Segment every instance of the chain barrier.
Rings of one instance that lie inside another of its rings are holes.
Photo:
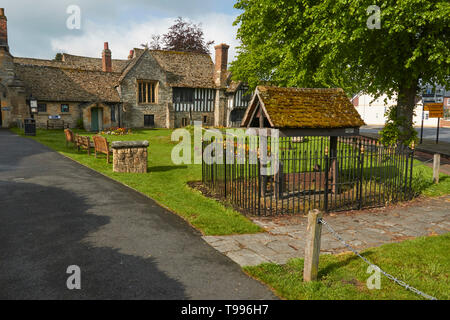
[[[407,284],[403,281],[398,279],[391,275],[387,273],[377,266],[373,264],[367,259],[364,257],[356,250],[346,243],[340,235],[322,218],[317,221],[325,226],[330,232],[332,234],[342,243],[350,250],[363,260],[365,262],[371,266],[375,267],[389,279],[393,281],[403,287],[427,299],[432,300],[438,300],[434,297],[424,293],[417,289]]]

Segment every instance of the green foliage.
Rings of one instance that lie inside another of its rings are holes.
[[[77,129],[85,130],[84,129],[84,125],[83,120],[84,119],[81,118],[77,119]]]
[[[371,0],[338,1],[334,0],[238,0],[234,7],[243,11],[234,23],[239,26],[237,36],[243,44],[239,47],[237,59],[232,63],[233,74],[236,79],[247,80],[253,88],[262,81],[268,81],[281,86],[316,87],[341,87],[350,93],[364,91],[375,95],[383,93],[394,94],[401,85],[414,86],[419,78],[425,83],[437,81],[443,84],[449,84],[450,52],[449,38],[450,30],[450,5],[448,1],[401,0],[389,0],[378,3],[381,10],[381,29],[368,29],[367,24],[368,17],[367,8],[375,3]]]
[[[387,111],[385,115],[387,118],[384,128],[380,132],[380,142],[387,146],[395,145],[401,142],[409,146],[414,142],[416,145],[418,141],[417,135],[417,131],[413,128],[407,125],[407,119],[403,116],[398,116],[398,106],[390,106]],[[406,128],[405,130],[401,130],[400,128]]]
[[[56,53],[54,60],[57,61],[62,61],[63,55],[62,53]]]
[[[450,27],[450,2],[443,0],[437,1],[415,0],[388,0],[375,3],[371,0],[283,0],[279,1],[267,0],[238,0],[234,7],[243,11],[234,22],[239,27],[237,37],[243,43],[238,49],[237,59],[231,65],[234,79],[247,81],[252,88],[263,82],[280,86],[305,87],[341,87],[349,94],[363,92],[376,97],[386,94],[390,97],[397,93],[406,103],[400,104],[402,113],[411,118],[412,104],[419,87],[419,79],[424,83],[439,83],[450,88],[450,45],[449,41]],[[367,22],[372,12],[367,12],[368,7],[375,4],[380,7],[381,29],[368,29]],[[411,121],[407,121],[407,127],[411,127]]]

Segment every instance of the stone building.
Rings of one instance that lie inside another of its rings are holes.
[[[248,102],[244,92],[245,86],[239,82],[231,82],[228,69],[228,45],[222,44],[215,47],[215,64],[208,54],[142,49],[132,49],[127,59],[112,59],[112,53],[106,41],[101,58],[83,57],[63,53],[61,61],[15,57],[10,54],[7,36],[7,20],[3,9],[0,9],[0,95],[1,102],[0,125],[6,127],[13,126],[30,116],[29,99],[38,99],[38,113],[34,115],[38,127],[45,127],[49,118],[60,118],[71,127],[83,125],[86,130],[97,131],[117,126],[132,128],[176,128],[188,125],[193,121],[200,121],[206,126],[225,126],[236,125]]]

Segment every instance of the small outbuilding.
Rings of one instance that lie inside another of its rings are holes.
[[[293,137],[302,136],[328,136],[332,137],[345,136],[354,136],[359,134],[359,128],[364,125],[364,122],[343,90],[339,88],[326,89],[324,88],[285,88],[265,86],[258,86],[243,118],[241,127],[268,128],[280,129],[280,136],[289,136]]]

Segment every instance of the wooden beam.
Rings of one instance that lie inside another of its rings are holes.
[[[304,270],[303,277],[304,282],[308,282],[317,280],[319,261],[320,250],[321,234],[322,225],[318,222],[324,214],[320,211],[316,209],[309,212],[308,217],[307,234],[307,238],[305,250],[304,266]]]

